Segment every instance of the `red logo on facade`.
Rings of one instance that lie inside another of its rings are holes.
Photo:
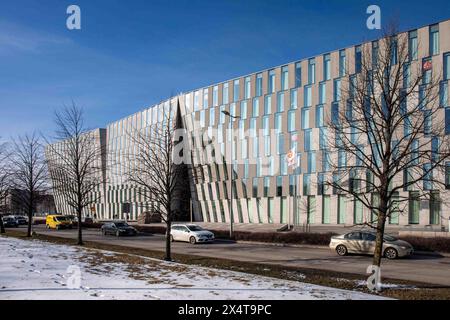
[[[428,60],[424,62],[423,65],[423,69],[424,71],[428,71],[432,69],[432,64],[431,60]]]

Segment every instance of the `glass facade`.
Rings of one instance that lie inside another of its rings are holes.
[[[229,207],[227,203],[231,176],[235,181],[234,206],[236,220],[253,223],[287,223],[289,216],[298,223],[333,224],[350,224],[364,222],[363,212],[371,213],[362,204],[343,194],[336,188],[327,190],[325,181],[332,178],[339,182],[340,170],[359,165],[369,147],[356,152],[358,156],[331,148],[328,144],[335,141],[342,144],[343,135],[327,127],[328,120],[338,125],[344,113],[350,118],[358,115],[356,107],[346,100],[356,97],[357,74],[363,71],[363,47],[360,45],[283,65],[192,91],[173,98],[174,104],[180,99],[180,114],[183,126],[189,132],[205,131],[204,139],[187,139],[195,152],[200,152],[210,138],[218,143],[213,152],[225,160],[226,164],[210,163],[200,166],[194,161],[193,168],[192,201],[196,221],[222,222],[229,219]],[[439,76],[439,105],[443,108],[438,116],[445,117],[445,133],[450,135],[450,110],[448,95],[450,52],[444,40],[446,29],[440,24],[405,33],[407,60],[418,61],[405,66],[401,85],[408,90],[414,75],[410,70],[432,61],[432,70],[423,70],[425,77],[420,90],[420,97],[425,98],[424,90],[434,76]],[[149,126],[164,121],[166,101],[108,126],[108,148],[114,155],[114,162],[123,163],[131,143],[124,133],[134,125],[150,132]],[[392,224],[421,223],[440,224],[439,214],[447,213],[438,200],[446,195],[436,194],[428,206],[416,199],[413,185],[404,190],[399,190],[398,198],[409,199],[408,216],[393,215],[388,222]],[[105,197],[105,210],[111,216],[121,214],[120,203],[130,198],[140,199],[133,202],[134,217],[145,208],[137,193],[130,192],[123,178],[123,168],[116,168],[119,174],[107,173],[112,176],[111,189]],[[432,162],[437,160],[439,140],[433,136],[434,119],[426,108],[430,101],[420,100],[424,118],[423,131],[431,141],[429,145],[433,150]],[[435,192],[437,187],[431,180],[439,175],[435,172],[428,173],[431,164],[420,159],[419,171],[426,173],[419,185],[428,192]],[[225,131],[231,127],[239,130],[234,140],[232,173],[226,154],[226,144],[232,137]],[[380,63],[381,41],[372,41],[366,44],[374,66]],[[361,186],[356,173],[352,170],[351,180],[343,178],[342,184],[349,183],[357,190],[371,192],[365,184]],[[297,184],[301,203],[308,205],[294,209],[294,195]],[[450,164],[446,165],[445,184],[450,189]],[[349,130],[348,137],[354,143],[359,135],[353,130]],[[403,134],[411,134],[411,124],[405,121]],[[418,142],[413,142],[411,156],[420,155],[417,149]],[[417,99],[404,102],[403,113],[411,103],[416,103]],[[429,217],[422,218],[420,210],[429,210]],[[372,159],[381,166],[379,155],[373,154]],[[405,180],[411,179],[413,172],[405,171]],[[235,115],[236,119],[230,119],[222,111]],[[394,62],[399,62],[394,44]],[[350,83],[349,97],[346,96],[347,83]],[[371,82],[367,90],[375,90]],[[214,128],[219,132],[213,137]],[[427,47],[429,31],[429,53]],[[368,73],[368,79],[374,76]]]

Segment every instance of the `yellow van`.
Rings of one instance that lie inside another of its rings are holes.
[[[72,224],[71,220],[67,217],[62,215],[47,215],[46,220],[46,225],[47,229],[55,229],[57,230],[67,228],[72,228]]]

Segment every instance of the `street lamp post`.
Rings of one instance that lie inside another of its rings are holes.
[[[234,140],[232,135],[231,137],[230,164],[230,193],[231,197],[230,198],[230,206],[229,210],[230,218],[230,239],[233,239],[234,235],[233,226],[234,221],[232,209],[233,201],[233,144]],[[230,118],[230,126],[232,130],[234,128],[233,127],[232,123],[233,119],[237,119],[241,117],[232,115],[227,111],[223,109],[222,113]]]

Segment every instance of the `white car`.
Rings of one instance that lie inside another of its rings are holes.
[[[200,226],[192,224],[174,224],[171,228],[171,241],[178,241],[189,242],[192,244],[208,242],[212,242],[215,238],[213,233],[207,230],[202,229]]]

